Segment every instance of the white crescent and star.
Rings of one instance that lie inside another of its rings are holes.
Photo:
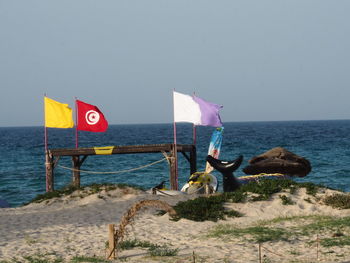
[[[99,122],[100,117],[99,113],[93,110],[90,110],[86,112],[85,116],[86,122],[90,125],[94,125]]]

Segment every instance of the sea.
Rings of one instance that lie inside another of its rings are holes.
[[[311,182],[350,193],[350,120],[319,120],[317,121],[285,121],[263,122],[236,122],[224,123],[223,141],[219,158],[227,161],[235,159],[240,155],[244,156],[243,163],[235,173],[237,177],[244,176],[243,169],[251,158],[275,147],[279,146],[307,159],[311,162],[312,170],[305,178],[294,178],[299,182]],[[45,193],[46,186],[45,171],[45,158],[44,127],[1,127],[0,132],[0,200],[5,200],[13,207],[21,206],[29,202],[39,194]],[[81,172],[81,185],[87,185],[95,183],[122,183],[134,185],[149,189],[164,180],[169,188],[169,166],[161,153],[150,154],[122,154],[89,156],[82,165],[81,169],[88,172]],[[110,125],[106,133],[96,133],[79,131],[78,138],[79,147],[91,147],[172,143],[174,139],[173,123],[168,124],[146,124]],[[49,128],[47,132],[49,149],[70,148],[75,148],[76,140],[75,129],[57,129]],[[197,163],[197,171],[205,171],[205,161],[211,136],[215,128],[202,126],[197,126],[196,131]],[[72,180],[72,172],[68,169],[72,164],[71,157],[61,157],[54,171],[55,181],[54,189],[60,189],[70,184]],[[176,123],[177,143],[182,144],[193,144],[193,125],[186,123]],[[179,172],[179,187],[186,183],[190,175],[190,166],[185,157],[179,154],[178,168]],[[212,171],[219,181],[219,191],[222,190],[222,175],[216,171]],[[155,165],[147,166],[155,162]]]

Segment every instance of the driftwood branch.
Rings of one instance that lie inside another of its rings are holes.
[[[123,216],[117,229],[115,230],[114,235],[114,239],[113,246],[110,245],[109,254],[107,258],[108,259],[113,259],[117,257],[117,248],[119,243],[122,242],[126,233],[126,228],[133,220],[136,214],[144,207],[153,207],[158,208],[162,210],[164,210],[169,213],[170,216],[174,216],[176,215],[176,211],[167,203],[163,201],[157,200],[143,200],[134,204]],[[111,242],[111,238],[110,241],[108,242]]]

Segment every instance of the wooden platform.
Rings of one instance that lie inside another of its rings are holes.
[[[49,192],[54,190],[54,169],[58,162],[61,156],[68,156],[72,157],[73,179],[72,185],[79,187],[80,185],[80,168],[88,156],[97,155],[128,154],[149,153],[162,153],[167,155],[169,161],[170,175],[170,183],[171,189],[176,190],[178,189],[176,163],[177,153],[182,153],[185,158],[190,162],[190,171],[189,175],[196,172],[196,149],[195,145],[171,144],[152,144],[150,145],[138,145],[116,146],[100,147],[80,148],[50,149],[46,154],[46,191]]]

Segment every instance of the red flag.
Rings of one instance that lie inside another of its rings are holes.
[[[77,100],[76,99],[77,107],[77,129],[80,130],[94,132],[102,132],[106,131],[108,127],[108,123],[103,114],[96,106]]]

